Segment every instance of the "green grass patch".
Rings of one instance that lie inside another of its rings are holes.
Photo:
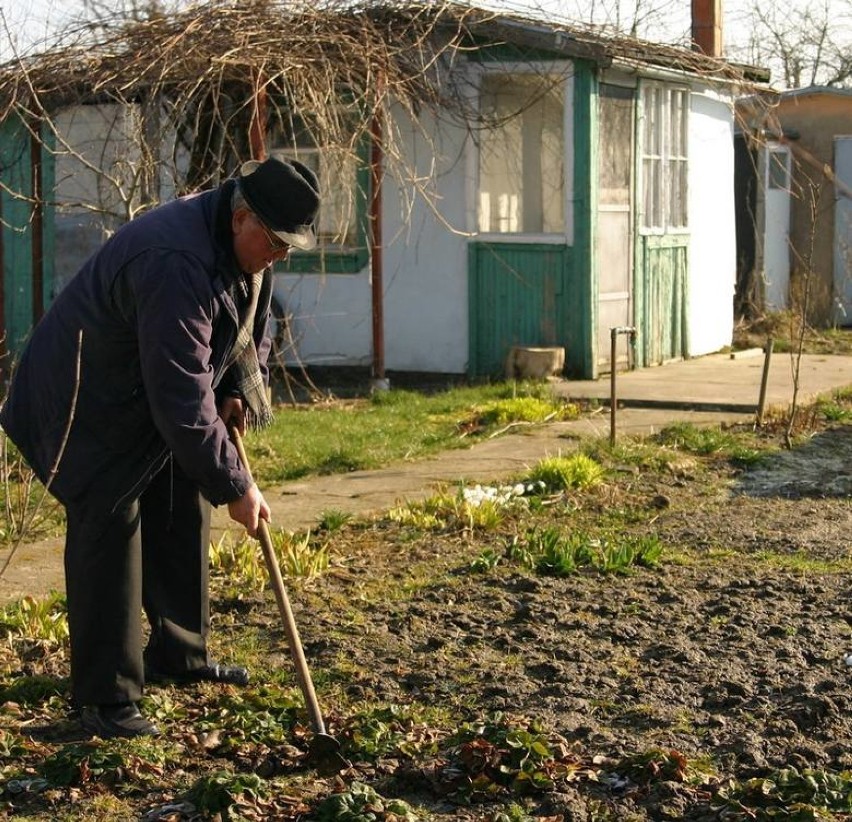
[[[704,456],[720,456],[744,465],[754,464],[766,455],[766,449],[757,447],[752,438],[741,433],[732,433],[717,427],[701,427],[688,423],[676,423],[661,430],[654,440],[661,445]]]
[[[828,574],[849,573],[852,569],[852,558],[846,557],[834,559],[828,559],[815,556],[799,551],[792,553],[788,553],[769,551],[759,551],[749,556],[755,563],[778,570],[788,571],[804,575],[815,574]]]
[[[376,468],[395,460],[421,458],[441,451],[468,445],[472,439],[486,434],[513,421],[539,421],[551,415],[554,420],[578,415],[576,407],[554,398],[552,388],[546,383],[500,383],[492,385],[459,387],[431,394],[405,390],[377,392],[367,399],[311,406],[282,406],[277,408],[273,424],[261,434],[246,438],[246,446],[258,484],[265,486],[308,475]]]
[[[495,400],[474,409],[471,416],[471,422],[479,427],[495,427],[504,426],[514,423],[540,423],[559,420],[576,419],[579,415],[579,408],[575,405],[548,398],[533,396],[521,396]]]

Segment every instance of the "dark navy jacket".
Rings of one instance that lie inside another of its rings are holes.
[[[228,288],[241,275],[233,256],[229,181],[217,189],[164,204],[124,225],[88,261],[60,293],[33,332],[21,356],[0,415],[0,423],[40,478],[60,501],[67,504],[95,504],[112,510],[138,495],[171,454],[214,505],[236,500],[251,486],[217,411],[217,396],[230,391],[225,363],[235,341],[238,325],[236,307]],[[263,364],[269,347],[264,334],[271,292],[271,274],[266,272],[255,321],[255,340]],[[71,425],[62,456],[56,463],[70,419]]]

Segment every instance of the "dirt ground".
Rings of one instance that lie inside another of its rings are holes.
[[[636,529],[657,534],[668,548],[687,551],[683,559],[626,576],[590,574],[553,578],[497,570],[471,579],[463,565],[484,546],[436,538],[416,539],[402,555],[396,539],[383,553],[380,539],[372,540],[370,550],[321,580],[303,605],[319,613],[323,602],[357,599],[367,575],[386,592],[415,588],[424,566],[458,575],[455,585],[427,585],[412,596],[370,602],[362,621],[346,629],[334,615],[306,625],[308,655],[320,670],[345,655],[356,661],[348,693],[365,699],[434,705],[466,703],[485,714],[496,711],[533,719],[562,737],[569,751],[598,775],[543,796],[534,814],[565,819],[717,819],[727,779],[744,782],[786,769],[840,772],[852,768],[852,671],[844,658],[852,650],[849,575],[840,571],[849,557],[852,428],[841,427],[822,433],[792,452],[780,452],[759,469],[709,477],[687,458],[666,473],[648,478],[629,472],[597,499],[560,514],[563,525],[573,522],[579,528],[606,515],[608,509],[630,506],[659,513],[637,519]],[[390,789],[406,797],[435,790],[434,779],[422,767],[397,770]],[[691,785],[687,766],[666,778],[665,762],[712,762],[713,777]],[[454,818],[489,819],[482,808],[452,808]],[[656,763],[648,751],[664,752]]]
[[[384,797],[406,800],[422,819],[502,822],[615,820],[850,819],[850,782],[836,776],[852,768],[852,669],[844,659],[852,649],[849,534],[852,527],[852,426],[836,426],[747,470],[728,461],[680,454],[657,471],[624,462],[599,490],[569,496],[538,512],[535,522],[578,532],[611,527],[620,534],[656,535],[666,549],[661,564],[617,575],[585,570],[565,577],[543,576],[506,561],[476,572],[470,563],[486,551],[504,555],[510,530],[502,527],[471,532],[408,527],[385,517],[352,522],[329,536],[334,559],[328,572],[290,589],[307,657],[315,675],[331,732],[341,739],[353,767],[333,779],[314,779],[287,758],[294,749],[228,745],[227,712],[216,715],[215,694],[150,690],[159,705],[179,704],[179,720],[163,719],[170,740],[184,750],[178,770],[160,767],[156,793],[112,788],[136,809],[130,818],[173,822],[211,818],[168,805],[193,778],[218,768],[302,781],[280,783],[265,806],[248,804],[246,813],[220,819],[401,819],[390,812],[348,816],[317,813],[321,797],[368,783]],[[217,649],[233,651],[244,632],[253,631],[278,652],[266,664],[292,670],[271,595],[229,599],[216,584],[214,623]],[[498,729],[522,729],[547,740],[547,788],[520,791],[506,780],[507,735]],[[9,808],[39,810],[37,818],[92,819],[68,809],[110,788],[90,783],[23,799],[5,794]],[[353,716],[369,707],[399,711],[400,720],[372,716],[372,756],[364,755],[366,727],[355,729]],[[222,722],[221,743],[200,746],[191,718],[206,716]],[[27,675],[65,675],[62,655],[17,663]],[[472,743],[450,745],[447,718],[484,729]],[[762,804],[785,812],[761,816],[754,810]],[[818,817],[802,806],[835,810]],[[23,723],[47,720],[44,710]]]

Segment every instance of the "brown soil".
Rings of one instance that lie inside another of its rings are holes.
[[[657,534],[677,560],[627,575],[579,574],[563,578],[535,576],[508,567],[473,576],[466,566],[490,542],[500,551],[499,535],[471,541],[440,536],[416,539],[402,552],[398,540],[358,539],[362,551],[319,582],[305,602],[308,654],[320,670],[346,655],[358,664],[347,690],[351,696],[387,702],[466,706],[483,716],[498,711],[531,719],[556,732],[580,760],[596,770],[597,780],[568,784],[542,798],[536,813],[570,819],[717,819],[718,789],[731,776],[740,782],[785,768],[843,771],[852,767],[852,699],[846,653],[852,649],[849,576],[832,563],[849,559],[852,428],[842,427],[817,435],[802,447],[770,457],[761,468],[743,472],[733,468],[709,473],[688,457],[664,474],[647,477],[630,472],[597,496],[555,508],[551,520],[582,529],[608,516],[613,508],[636,511],[636,531]],[[690,761],[711,760],[718,778],[695,790],[683,778],[645,780],[625,764],[654,750],[677,752]],[[365,589],[395,592],[416,588],[425,568],[446,570],[450,582],[425,586],[409,598],[369,599],[362,622],[347,629],[322,603],[357,600]],[[402,767],[390,787],[404,796],[435,785]],[[487,818],[482,810],[454,810],[461,818]]]
[[[492,820],[521,802],[527,816],[569,820],[740,819],[724,801],[726,787],[787,770],[836,773],[852,768],[852,699],[846,653],[852,651],[849,564],[852,428],[842,426],[820,433],[798,448],[769,457],[760,467],[745,470],[723,460],[682,455],[661,472],[624,467],[602,489],[552,501],[529,522],[580,531],[656,534],[667,550],[661,565],[620,575],[583,572],[563,577],[541,576],[505,559],[485,573],[475,573],[469,564],[487,548],[502,556],[518,522],[490,530],[426,532],[381,519],[352,524],[332,535],[333,569],[309,583],[294,586],[293,599],[308,660],[319,681],[332,732],[352,746],[351,716],[358,705],[404,705],[418,716],[441,709],[463,721],[542,729],[564,770],[549,788],[523,796],[495,779],[476,782],[488,769],[450,752],[447,728],[421,721],[407,727],[417,752],[393,746],[373,759],[354,756],[353,767],[336,780],[314,782],[295,803],[292,784],[273,810],[246,818],[297,819],[322,795],[350,788],[355,780],[372,784],[383,796],[403,798],[436,819]],[[254,600],[217,599],[218,642],[227,643],[229,631],[255,626],[281,644],[280,622],[270,595]],[[188,755],[182,767],[192,774],[220,765],[214,752]],[[286,654],[269,664],[289,667]],[[477,794],[476,783],[493,787]],[[237,770],[252,767],[232,759]]]

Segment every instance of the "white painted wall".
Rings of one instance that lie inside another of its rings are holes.
[[[390,116],[405,157],[393,165],[412,171],[416,184],[389,169],[385,176],[382,193],[385,368],[389,370],[464,373],[468,365],[467,239],[462,232],[466,223],[466,134],[462,129],[444,122],[438,123],[425,111],[414,123],[398,108]],[[293,316],[292,326],[303,365],[366,366],[372,362],[372,314],[369,264],[360,274],[278,275],[275,293]]]
[[[732,343],[734,321],[733,302],[736,279],[736,245],[735,226],[733,114],[732,101],[701,90],[692,92],[689,128],[689,217],[690,227],[689,274],[687,308],[687,351],[691,357],[718,351]]]

